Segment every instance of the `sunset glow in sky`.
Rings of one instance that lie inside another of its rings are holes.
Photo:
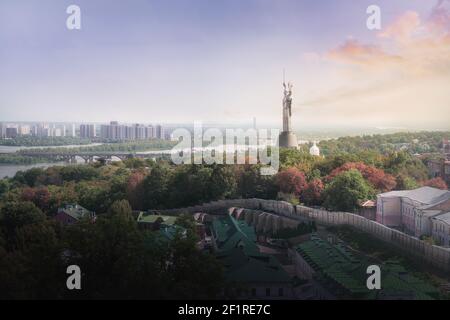
[[[136,0],[124,1],[102,0],[1,0],[0,8],[0,121],[63,121],[184,122],[201,121],[232,122],[249,121],[256,116],[259,122],[281,125],[282,74],[285,68],[287,77],[294,83],[294,107],[293,124],[295,128],[360,126],[375,127],[405,127],[415,129],[450,129],[450,0],[322,0]],[[66,9],[71,3],[80,6],[82,14],[82,31],[69,31],[66,27]],[[382,29],[370,31],[366,26],[366,9],[371,3],[381,7]]]

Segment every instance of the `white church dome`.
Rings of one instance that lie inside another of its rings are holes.
[[[317,146],[315,141],[312,147],[311,147],[309,152],[310,152],[311,155],[316,156],[320,156],[320,150],[318,146]]]

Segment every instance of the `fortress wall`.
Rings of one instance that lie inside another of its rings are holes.
[[[238,219],[243,219],[250,224],[254,225],[257,230],[274,233],[281,228],[295,228],[299,223],[314,220],[317,224],[329,226],[334,226],[347,225],[369,234],[381,240],[389,243],[436,267],[446,271],[450,271],[450,249],[438,246],[428,244],[416,238],[385,226],[379,223],[355,214],[344,212],[331,212],[321,209],[315,209],[299,205],[295,206],[289,203],[282,201],[255,199],[234,199],[232,200],[221,200],[185,208],[164,210],[157,210],[160,214],[169,215],[175,215],[183,213],[210,212],[217,214],[225,214],[229,208],[234,207],[233,215]]]

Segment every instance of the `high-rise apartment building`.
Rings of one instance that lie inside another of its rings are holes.
[[[155,128],[155,138],[159,139],[163,139],[165,138],[164,134],[164,130],[162,126],[163,125],[156,125]]]
[[[5,138],[6,136],[6,125],[4,123],[0,123],[0,138]]]
[[[113,140],[142,140],[155,138],[156,134],[154,126],[146,126],[141,124],[127,125],[122,125],[115,121],[111,121],[109,125],[102,125],[100,129],[100,137],[104,139]],[[159,130],[159,135],[163,134],[160,128]]]
[[[18,128],[16,127],[7,127],[6,130],[6,138],[16,138],[18,135]]]
[[[96,129],[94,124],[84,124],[80,125],[80,137],[83,138],[95,138],[96,136]]]
[[[146,139],[153,139],[155,137],[154,128],[153,126],[149,126],[145,127],[145,135]]]
[[[72,137],[76,137],[76,128],[75,124],[70,124],[67,128],[66,132],[66,136]]]
[[[134,125],[135,131],[135,139],[139,140],[143,140],[146,139],[146,135],[145,126],[137,124]]]
[[[136,140],[136,128],[133,126],[125,126],[125,133],[126,131],[125,138],[127,140]]]

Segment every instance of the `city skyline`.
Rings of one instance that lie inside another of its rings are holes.
[[[366,27],[368,1],[354,2],[345,0],[316,3],[309,1],[198,1],[197,5],[181,0],[162,3],[150,1],[134,1],[128,4],[106,1],[77,1],[82,13],[82,30],[70,31],[65,28],[67,1],[7,1],[0,3],[0,63],[2,70],[0,76],[2,121],[77,122],[108,122],[112,118],[128,123],[187,123],[199,120],[206,122],[251,122],[256,114],[260,123],[277,125],[281,122],[282,70],[286,69],[287,79],[293,82],[293,129],[324,127],[328,128],[354,126],[369,127],[394,127],[428,129],[444,129],[450,127],[447,114],[450,98],[446,85],[449,81],[450,51],[450,1],[378,1],[382,16],[382,31],[370,31]]]

